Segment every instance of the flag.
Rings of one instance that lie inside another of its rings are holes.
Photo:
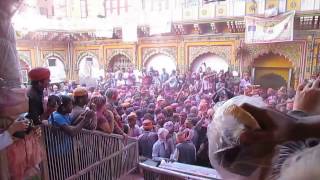
[[[315,0],[309,0],[307,1],[301,1],[301,11],[315,10],[314,9]]]
[[[201,6],[199,10],[199,19],[207,19],[214,18],[215,16],[215,4],[206,4],[202,6]]]
[[[190,7],[183,9],[183,20],[194,20],[198,19],[198,6],[190,6]]]
[[[245,42],[249,44],[256,43],[267,43],[276,42],[291,41],[293,40],[294,18],[295,13],[296,12],[293,11],[283,14],[270,18],[262,18],[250,16],[246,16],[245,19],[246,26],[245,37]]]
[[[235,0],[234,4],[233,13],[234,16],[245,16],[246,4],[246,2],[242,0]]]
[[[320,8],[320,0],[315,0],[314,6],[314,10],[319,10]]]
[[[301,0],[287,0],[287,11],[291,11],[294,10],[300,11],[301,9]],[[308,2],[310,1],[308,0],[307,0]]]
[[[216,16],[220,16],[223,17],[227,16],[227,5],[225,4],[220,4],[216,6]]]

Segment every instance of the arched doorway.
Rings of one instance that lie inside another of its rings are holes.
[[[97,57],[88,55],[81,58],[78,63],[79,69],[79,80],[80,84],[85,84],[90,87],[91,86],[96,86],[97,84],[97,80],[98,80],[100,76],[104,77],[104,72],[103,67],[101,70],[100,67]]]
[[[209,67],[213,71],[219,72],[219,71],[223,70],[224,72],[228,71],[229,66],[226,60],[222,58],[221,57],[211,53],[206,53],[208,54],[204,54],[196,58],[191,64],[191,68],[192,72],[199,72],[200,69],[204,70]]]
[[[164,54],[157,54],[153,56],[152,56],[148,59],[146,61],[144,65],[144,67],[148,70],[150,70],[152,68],[157,71],[161,74],[162,73],[162,69],[166,69],[166,73],[167,72],[170,74],[172,71],[177,69],[177,65],[175,60],[171,57],[168,56]]]
[[[135,66],[132,63],[129,58],[121,54],[119,54],[111,58],[110,62],[108,66],[108,70],[112,72],[115,72],[124,68],[126,72],[129,69],[127,68],[132,68]]]
[[[281,87],[282,86],[289,86],[293,85],[293,80],[294,82],[292,68],[293,70],[293,64],[287,59],[283,56],[277,54],[271,53],[263,55],[255,59],[252,65],[253,67],[254,83],[258,85],[260,85],[264,88],[272,88],[277,89]]]
[[[50,74],[51,83],[58,83],[62,82],[66,80],[66,76],[65,65],[60,57],[54,56],[49,56],[51,57],[46,58],[44,66],[49,68],[50,72],[51,76]]]
[[[21,82],[24,83],[28,83],[28,72],[30,71],[31,67],[28,62],[22,59],[20,59],[20,66],[21,78]]]

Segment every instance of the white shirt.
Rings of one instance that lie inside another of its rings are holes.
[[[11,136],[8,131],[4,131],[4,132],[0,134],[0,150],[3,150],[4,149],[13,143],[13,140]]]
[[[241,89],[242,88],[246,88],[247,86],[251,86],[251,84],[250,80],[241,79],[240,84]]]
[[[117,80],[117,83],[116,81],[117,84],[116,83],[117,86],[117,87],[125,85],[125,81],[123,79],[121,80]]]

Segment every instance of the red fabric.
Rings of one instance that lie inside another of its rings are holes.
[[[11,177],[12,180],[21,180],[25,178],[27,171],[33,168],[41,162],[44,156],[44,149],[41,144],[39,139],[36,135],[32,134],[28,135],[23,139],[20,139],[16,141],[10,146],[7,149],[7,156],[9,165],[9,169]]]
[[[38,81],[48,79],[50,78],[50,70],[48,68],[38,67],[39,68],[35,68],[31,70],[30,71],[28,74],[30,80],[34,81]]]

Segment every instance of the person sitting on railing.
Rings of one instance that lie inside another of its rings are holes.
[[[106,104],[106,98],[103,96],[96,96],[91,99],[90,106],[95,106],[97,119],[97,130],[110,134],[113,132],[114,128],[114,117],[112,112],[107,109]]]
[[[95,130],[97,126],[97,121],[96,114],[94,111],[90,110],[90,108],[86,110],[85,106],[88,104],[89,100],[88,96],[88,92],[85,88],[81,87],[79,87],[75,89],[73,93],[74,99],[74,106],[70,115],[72,123],[72,125],[76,125],[80,123],[80,122],[76,120],[82,120],[77,118],[79,117],[79,116],[87,111],[87,117],[89,118],[88,120],[89,122],[87,126],[84,126],[85,129],[91,130]]]
[[[76,135],[80,132],[82,128],[88,124],[88,118],[89,114],[85,112],[79,115],[78,119],[76,120],[80,122],[75,126],[72,126],[71,123],[72,123],[71,119],[70,114],[72,110],[73,106],[72,98],[71,97],[62,95],[63,96],[59,96],[61,101],[61,103],[58,108],[56,112],[52,113],[52,114],[49,118],[49,124],[60,128],[66,133],[71,136],[75,136]]]
[[[189,135],[188,134],[189,132],[187,131],[190,131],[186,129],[186,130],[177,134],[177,145],[172,159],[180,163],[191,164],[195,164],[196,160],[196,149],[194,144],[189,140],[187,140]]]
[[[174,151],[174,145],[172,141],[168,141],[167,137],[169,133],[169,131],[168,130],[164,128],[160,128],[158,131],[158,140],[154,143],[152,151],[152,159],[156,161],[160,161],[163,159],[169,159],[172,155]]]
[[[142,128],[143,126],[143,134],[140,135],[138,139],[139,151],[139,155],[152,159],[152,151],[154,143],[157,141],[158,137],[156,133],[154,132],[153,131],[153,121],[149,120],[144,120],[143,123]]]

